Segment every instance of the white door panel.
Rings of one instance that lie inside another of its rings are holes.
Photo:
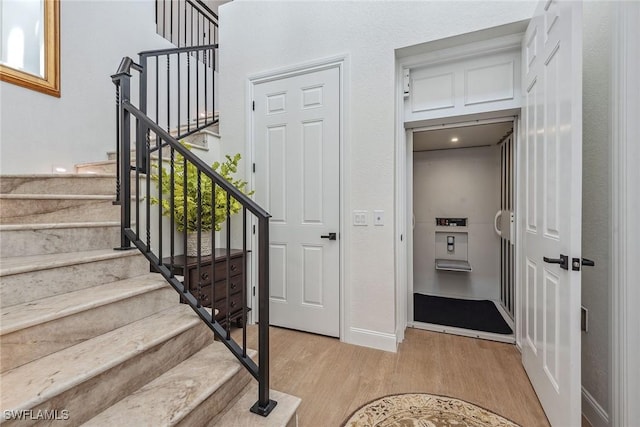
[[[581,6],[578,2],[546,1],[540,4],[528,28],[523,41],[523,81],[524,105],[522,114],[524,130],[523,165],[524,177],[520,194],[524,196],[523,253],[521,279],[523,284],[524,316],[523,363],[549,420],[553,426],[580,425],[581,408],[580,365],[580,308],[581,294],[580,271],[572,271],[571,259],[580,257],[581,247],[582,100],[581,93],[582,79]],[[568,256],[568,270],[558,264],[545,262],[544,258],[559,259],[561,254]]]
[[[339,235],[339,72],[336,67],[254,85],[254,140],[256,167],[256,199],[271,213],[270,232],[271,245],[270,260],[270,322],[274,325],[339,337],[339,241],[320,238],[334,232]]]

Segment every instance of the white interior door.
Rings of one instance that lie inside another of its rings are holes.
[[[339,69],[334,67],[257,84],[254,88],[255,109],[253,134],[256,165],[256,198],[272,216],[270,225],[270,324],[331,336],[339,336],[339,195],[340,94]]]
[[[582,91],[582,10],[580,2],[548,0],[540,4],[525,34],[522,50],[525,100],[522,115],[524,143],[521,170],[524,175],[519,195],[524,196],[523,229],[523,254],[521,274],[524,308],[523,364],[552,426],[579,426],[581,414],[581,356],[580,323],[581,273],[573,270],[573,260],[581,257]],[[566,255],[567,261],[564,266],[544,261],[557,262]]]

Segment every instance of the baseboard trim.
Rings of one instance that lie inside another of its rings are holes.
[[[609,416],[607,413],[590,393],[582,386],[582,415],[588,420],[592,427],[610,427]]]
[[[368,347],[396,353],[397,349],[397,338],[395,334],[385,333],[352,327],[350,329],[350,338],[349,343],[352,344]]]

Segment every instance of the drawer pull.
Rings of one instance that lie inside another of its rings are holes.
[[[230,287],[232,290],[236,289],[237,285],[236,283],[232,282],[230,286]]]
[[[202,280],[207,280],[209,279],[209,275],[208,272],[203,272],[201,275]]]
[[[238,269],[236,265],[232,264],[230,267],[231,272],[232,271],[236,271]]]
[[[235,301],[231,301],[230,304],[230,308],[235,308],[236,304],[236,303]]]

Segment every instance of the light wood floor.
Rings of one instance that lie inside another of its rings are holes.
[[[338,426],[354,411],[365,403],[385,395],[410,392],[424,392],[459,398],[491,410],[508,418],[523,426],[549,426],[546,418],[521,364],[521,355],[513,345],[407,328],[405,340],[399,347],[396,354],[342,343],[336,339],[279,328],[272,328],[270,334],[271,346],[271,388],[300,397],[302,401],[298,414],[300,427]],[[257,326],[248,327],[248,346],[257,349],[256,340]]]

